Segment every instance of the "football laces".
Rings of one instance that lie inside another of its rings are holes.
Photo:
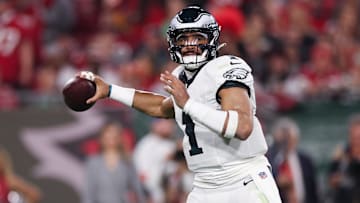
[[[88,71],[81,71],[80,73],[80,77],[88,80],[93,81],[95,80],[95,76],[92,72]]]

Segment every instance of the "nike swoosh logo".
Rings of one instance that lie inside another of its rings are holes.
[[[243,182],[243,185],[245,186],[249,183],[253,181],[253,179],[246,181]]]

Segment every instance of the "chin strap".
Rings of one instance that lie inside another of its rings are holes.
[[[219,50],[227,45],[227,43],[223,43],[221,44],[217,47],[216,51],[220,51]]]

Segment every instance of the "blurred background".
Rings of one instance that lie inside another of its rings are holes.
[[[274,172],[285,202],[299,203],[322,202],[356,202],[356,194],[360,194],[360,121],[357,115],[360,111],[360,2],[356,0],[201,0],[195,1],[175,0],[0,0],[0,152],[0,185],[0,202],[39,202],[43,203],[84,202],[84,191],[88,184],[86,172],[88,158],[102,152],[104,147],[99,139],[102,128],[110,122],[121,125],[118,131],[122,154],[133,160],[146,202],[161,203],[182,203],[191,188],[191,174],[187,171],[179,143],[183,136],[172,123],[156,120],[116,102],[106,100],[98,102],[88,111],[77,113],[70,111],[64,104],[61,91],[66,81],[81,70],[93,71],[111,83],[166,94],[159,80],[159,73],[177,67],[169,58],[165,34],[169,20],[180,10],[190,4],[197,4],[211,12],[222,27],[221,42],[226,42],[226,46],[220,50],[220,54],[230,54],[243,57],[253,69],[257,102],[257,114],[263,126],[270,149],[268,155],[274,167]],[[130,202],[136,202],[137,193],[129,191]],[[295,160],[295,166],[285,166],[290,160]],[[290,158],[295,154],[301,154],[300,158]],[[15,181],[6,174],[21,180]],[[315,190],[310,195],[309,187]]]

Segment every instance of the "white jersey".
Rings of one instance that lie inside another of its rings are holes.
[[[253,82],[253,77],[251,73],[251,69],[245,61],[238,57],[226,55],[216,58],[205,65],[200,69],[186,85],[188,93],[192,99],[210,107],[214,109],[221,109],[220,98],[217,98],[217,94],[224,84],[229,85],[241,86],[247,89],[249,94],[254,116],[254,124],[252,133],[247,140],[242,140],[235,138],[229,140],[222,137],[205,126],[193,120],[180,109],[174,102],[175,118],[178,124],[185,135],[183,141],[184,152],[189,169],[195,173],[194,185],[199,187],[208,188],[214,188],[223,185],[231,184],[236,181],[240,180],[244,174],[251,169],[254,165],[267,163],[267,159],[263,156],[267,152],[267,147],[262,129],[258,120],[255,115],[256,109],[256,103]],[[180,78],[184,77],[184,66],[178,66],[173,72],[174,75]]]

